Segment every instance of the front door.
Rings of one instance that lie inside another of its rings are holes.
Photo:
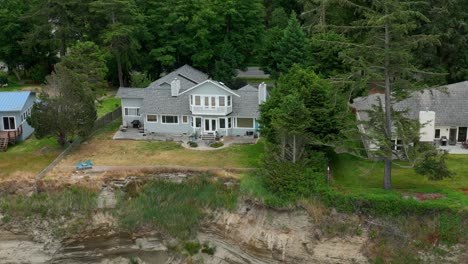
[[[467,127],[459,127],[458,130],[458,142],[466,142],[467,136]]]
[[[217,119],[211,118],[205,118],[204,121],[204,129],[205,133],[214,133],[216,131],[217,127]]]
[[[456,141],[457,132],[457,128],[450,128],[449,133],[449,144],[451,145],[455,145],[457,140]]]

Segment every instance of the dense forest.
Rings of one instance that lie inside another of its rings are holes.
[[[344,52],[349,48],[367,44],[373,35],[368,33],[361,22],[366,16],[363,7],[370,8],[376,2],[391,2],[395,1],[299,0],[134,0],[0,0],[0,59],[6,63],[18,79],[29,79],[41,84],[59,61],[76,43],[88,41],[93,42],[105,58],[108,67],[107,80],[115,86],[129,86],[132,72],[144,73],[151,79],[184,64],[189,64],[207,72],[214,78],[228,82],[235,76],[235,69],[244,68],[249,65],[259,65],[276,78],[287,70],[295,63],[310,67],[323,78],[334,78],[351,70],[356,60],[351,53]],[[468,25],[468,0],[453,0],[439,1],[431,0],[424,3],[403,1],[426,18],[418,21],[408,21],[405,29],[415,37],[411,48],[412,64],[422,71],[442,73],[437,82],[450,83],[468,79]],[[430,41],[423,44],[416,39],[431,36]]]

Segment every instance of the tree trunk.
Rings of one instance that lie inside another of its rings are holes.
[[[296,163],[296,157],[297,153],[296,144],[296,135],[293,135],[293,163]]]
[[[21,75],[19,72],[18,68],[16,67],[15,66],[12,70],[19,82],[20,81],[22,80]]]
[[[116,58],[118,70],[119,87],[124,87],[123,75],[122,66],[120,55],[121,54],[116,54]]]
[[[59,132],[58,137],[58,143],[62,146],[60,147],[64,147],[65,146],[67,142],[65,133],[63,132]]]
[[[60,56],[61,58],[65,56],[66,54],[66,42],[65,38],[62,38],[60,41]]]
[[[391,89],[389,67],[389,60],[390,38],[389,25],[387,21],[385,24],[385,59],[384,63],[385,87],[385,118],[386,132],[385,134],[386,144],[391,141],[392,137],[392,128],[391,109],[392,111],[391,102]],[[388,190],[392,188],[391,184],[392,162],[392,153],[391,149],[386,149],[385,154],[384,160],[385,164],[384,171],[384,189]]]

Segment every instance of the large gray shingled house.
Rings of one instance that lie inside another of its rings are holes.
[[[394,109],[400,111],[407,111],[407,116],[419,121],[422,126],[420,130],[420,141],[434,143],[438,146],[445,137],[448,144],[455,145],[459,142],[466,142],[468,138],[468,81],[465,81],[436,88],[413,92],[408,98],[398,102],[393,105]],[[371,109],[373,105],[378,105],[378,101],[384,102],[384,94],[373,94],[368,96],[354,99],[352,105],[356,112],[357,119],[363,121],[368,121],[369,117],[367,111]],[[372,141],[364,138],[364,144],[367,150],[374,150],[378,148]],[[359,128],[362,133],[367,134],[368,128],[360,123]],[[395,148],[399,147],[400,143],[398,139],[398,135],[394,135]]]
[[[205,135],[236,136],[251,135],[258,130],[259,105],[265,101],[267,96],[266,84],[260,84],[258,89],[249,85],[233,91],[223,83],[210,79],[208,75],[188,65],[184,65],[176,70],[151,83],[147,88],[119,88],[117,95],[122,101],[122,116],[123,124],[131,126],[137,119],[147,133],[160,133],[181,134],[201,136]]]

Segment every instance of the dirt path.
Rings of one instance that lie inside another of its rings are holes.
[[[253,171],[257,168],[232,168],[224,167],[226,168],[218,167],[200,167],[188,166],[166,165],[137,165],[133,166],[93,166],[93,168],[86,170],[92,172],[124,171],[147,170],[158,170],[163,169],[179,171],[207,172],[208,171],[221,171],[244,172]],[[76,171],[76,167],[72,166],[58,166],[55,168],[64,169],[68,169],[72,171]]]

